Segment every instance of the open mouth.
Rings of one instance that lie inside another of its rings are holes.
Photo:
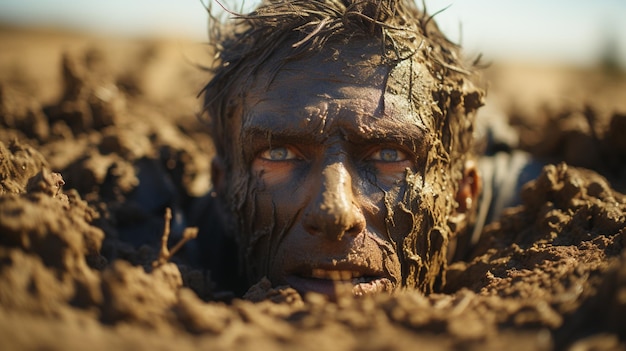
[[[287,282],[294,288],[302,294],[309,292],[314,292],[326,295],[332,299],[336,299],[338,296],[345,295],[359,296],[383,292],[391,292],[393,287],[391,281],[387,278],[377,274],[368,274],[354,270],[324,269],[316,268],[297,274],[291,275],[286,278]]]

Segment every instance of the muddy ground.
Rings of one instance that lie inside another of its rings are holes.
[[[357,299],[346,297],[332,304],[317,295],[300,296],[290,288],[272,289],[260,281],[243,299],[215,289],[210,274],[192,265],[198,254],[192,238],[173,258],[160,251],[164,228],[170,229],[168,248],[181,241],[186,224],[183,216],[195,198],[210,189],[209,169],[212,146],[197,115],[201,103],[195,96],[210,76],[193,65],[208,60],[202,45],[174,40],[131,41],[47,31],[4,28],[0,32],[0,349],[92,350],[129,349],[215,349],[390,350],[414,348],[436,350],[626,350],[626,254],[623,250],[626,230],[626,80],[624,74],[608,68],[590,70],[494,63],[485,73],[489,86],[488,103],[480,118],[501,120],[513,126],[520,137],[509,141],[550,163],[538,179],[524,187],[521,206],[507,210],[500,221],[486,228],[488,239],[481,242],[471,259],[453,264],[448,271],[446,290],[426,297],[415,291]],[[172,221],[165,224],[166,208],[172,208]]]

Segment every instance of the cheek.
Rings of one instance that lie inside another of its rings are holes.
[[[455,207],[454,194],[455,189],[452,185],[448,165],[442,162],[432,164],[423,172],[424,176],[411,175],[407,176],[407,185],[406,195],[403,201],[403,206],[406,206],[407,212],[413,214],[413,227],[410,233],[404,241],[400,252],[403,265],[403,277],[405,285],[415,287],[425,292],[433,291],[438,278],[446,263],[447,257],[447,247],[451,232],[448,226],[448,219]]]
[[[259,180],[258,185],[250,192],[252,201],[248,201],[250,208],[247,216],[242,220],[247,223],[244,235],[247,239],[245,244],[246,250],[242,254],[247,267],[250,271],[251,279],[257,279],[265,275],[273,276],[270,267],[274,266],[275,261],[278,257],[279,246],[299,216],[301,211],[297,195],[286,186],[270,186],[264,181]]]
[[[381,210],[376,220],[382,221],[389,240],[395,243],[401,243],[404,237],[409,234],[413,227],[413,215],[410,210],[413,206],[405,202],[406,187],[403,183],[401,186],[394,186],[389,188],[380,196],[382,200],[380,204]]]
[[[269,187],[276,186],[289,180],[294,170],[294,166],[293,162],[274,162],[258,158],[252,162],[252,171],[256,178],[263,182],[263,184]]]
[[[395,174],[389,183],[383,183],[378,175],[370,177],[366,174],[362,177],[359,186],[361,190],[358,202],[366,218],[367,226],[380,238],[392,244],[393,247],[399,250],[399,245],[405,237],[409,234],[413,227],[413,215],[411,210],[414,206],[404,202],[406,199],[407,185],[403,177],[407,174],[406,168],[403,168],[401,179]]]
[[[272,230],[275,221],[273,208],[265,193],[259,190],[259,186],[254,186],[249,189],[247,202],[244,210],[239,217],[239,234],[241,238],[239,242],[240,258],[244,265],[245,270],[250,283],[254,283],[265,274],[266,268],[268,264],[268,253],[271,246]]]

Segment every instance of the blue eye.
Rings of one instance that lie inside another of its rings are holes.
[[[396,161],[398,158],[398,151],[393,149],[384,149],[380,151],[380,156],[381,160],[388,162]]]
[[[277,147],[275,148],[268,149],[261,153],[260,157],[267,160],[276,161],[282,161],[294,159],[296,158],[296,154],[287,147]]]
[[[377,161],[386,162],[397,162],[406,160],[406,154],[396,149],[392,148],[384,148],[376,151],[371,154],[370,159]]]

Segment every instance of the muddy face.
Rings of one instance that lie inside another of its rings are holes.
[[[312,58],[286,63],[276,75],[265,69],[248,90],[232,122],[241,127],[234,135],[233,166],[228,192],[239,220],[241,254],[251,283],[266,275],[276,285],[289,284],[301,292],[313,291],[333,296],[340,290],[350,291],[356,295],[396,289],[401,286],[431,286],[443,262],[448,235],[446,221],[453,208],[454,188],[449,179],[449,160],[442,156],[433,125],[432,83],[422,67],[409,61],[396,65],[387,64],[377,53],[379,45],[359,42],[343,47],[339,56],[329,47]]]

